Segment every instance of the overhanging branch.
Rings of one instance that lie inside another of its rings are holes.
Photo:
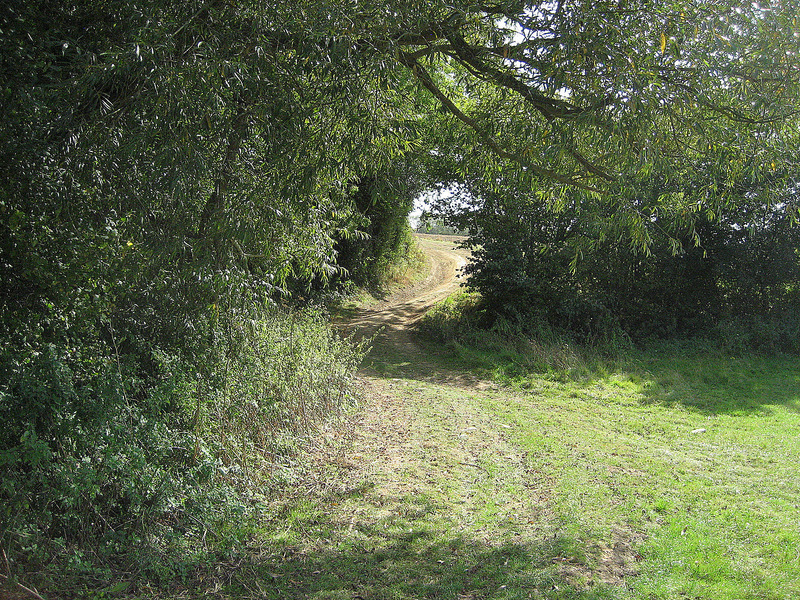
[[[412,71],[417,80],[440,101],[445,109],[477,133],[486,145],[499,157],[516,162],[536,174],[549,179],[584,190],[602,194],[607,193],[599,188],[588,185],[573,177],[563,175],[559,173],[528,161],[516,154],[507,151],[473,119],[460,110],[450,98],[435,84],[427,70],[408,54],[400,52],[398,56],[401,63]]]
[[[530,88],[514,76],[499,69],[482,60],[460,35],[453,33],[447,36],[454,49],[457,59],[470,67],[472,72],[486,80],[516,92],[549,120],[557,118],[564,119],[576,118],[599,109],[608,104],[609,99],[586,108],[577,106],[562,100],[550,98]]]

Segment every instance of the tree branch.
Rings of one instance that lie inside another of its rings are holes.
[[[527,161],[521,157],[502,148],[494,138],[482,129],[478,123],[460,110],[434,82],[425,68],[416,61],[401,51],[398,58],[402,64],[410,69],[419,82],[435,96],[449,112],[477,133],[488,147],[498,156],[513,161],[543,177],[585,190],[602,194],[606,193],[599,188],[587,185],[577,179],[553,171]]]
[[[0,548],[2,555],[5,568],[7,574],[0,574],[0,578],[1,578],[16,586],[37,600],[45,600],[36,590],[27,587],[19,582],[12,579],[10,565],[4,549]]]
[[[608,104],[611,100],[610,98],[587,108],[579,107],[565,101],[551,98],[537,92],[509,73],[505,73],[499,69],[481,60],[475,52],[460,35],[453,33],[446,37],[453,46],[458,59],[469,65],[476,76],[481,76],[486,80],[493,82],[516,92],[542,114],[546,119],[551,120],[556,118],[565,119],[575,118],[597,110]]]
[[[761,119],[750,117],[734,107],[718,105],[704,99],[699,91],[693,86],[682,82],[676,81],[662,74],[659,74],[659,79],[682,90],[692,96],[698,104],[707,109],[726,117],[732,121],[750,125],[762,125],[779,122],[791,117],[796,116],[800,111],[793,111],[788,114],[778,115]]]
[[[233,123],[227,147],[220,170],[214,185],[214,190],[207,200],[200,217],[196,237],[201,238],[206,236],[209,225],[214,215],[218,214],[223,209],[225,196],[234,172],[234,164],[238,156],[242,141],[246,133],[248,114],[241,102],[238,111]]]
[[[571,147],[567,150],[573,158],[579,163],[589,172],[596,176],[611,182],[616,181],[616,177],[609,174],[601,168],[593,164],[587,159],[577,150]]]

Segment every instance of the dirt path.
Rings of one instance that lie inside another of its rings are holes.
[[[461,237],[418,235],[419,244],[431,262],[430,273],[423,281],[398,291],[378,304],[362,310],[350,322],[350,326],[363,335],[375,335],[372,352],[378,355],[384,368],[393,362],[408,367],[390,378],[370,367],[361,368],[360,379],[367,400],[352,431],[356,462],[352,466],[360,478],[370,481],[381,503],[403,504],[410,497],[437,497],[451,508],[442,517],[463,532],[470,521],[480,530],[486,525],[474,523],[473,513],[489,502],[495,486],[524,488],[524,459],[506,438],[507,429],[464,396],[475,392],[504,395],[508,392],[468,374],[448,372],[414,342],[411,333],[415,324],[434,304],[459,290],[464,280],[461,270],[470,253],[458,247]],[[527,514],[520,497],[499,509],[508,520],[515,514]],[[539,516],[541,500],[547,495],[546,487],[521,495],[531,497],[534,513]],[[484,543],[499,543],[487,531],[474,532],[481,536]],[[522,533],[518,529],[509,535],[518,543]]]
[[[420,243],[432,262],[428,278],[358,313],[347,323],[359,334],[373,336],[373,352],[358,376],[365,400],[347,423],[332,424],[320,435],[309,471],[304,476],[303,497],[286,499],[286,508],[276,511],[291,517],[282,538],[292,540],[289,554],[283,546],[271,556],[280,556],[280,572],[272,575],[277,597],[348,600],[431,599],[476,600],[484,598],[561,598],[560,585],[574,586],[575,594],[563,597],[584,598],[583,590],[596,583],[620,585],[630,561],[609,545],[597,545],[589,551],[600,565],[590,569],[582,556],[573,556],[564,540],[561,518],[553,511],[551,476],[539,469],[519,443],[519,432],[503,415],[502,407],[531,401],[523,395],[467,374],[450,372],[442,358],[416,345],[409,330],[433,304],[460,288],[459,269],[466,263],[466,252],[456,249],[453,239],[422,237]]]
[[[469,373],[454,372],[431,360],[428,352],[422,351],[413,339],[413,331],[416,324],[433,305],[459,290],[465,280],[463,270],[469,257],[469,251],[458,247],[463,238],[458,236],[416,234],[418,242],[430,263],[429,273],[423,280],[396,291],[378,303],[362,308],[346,320],[343,328],[357,337],[371,339],[371,350],[360,371],[362,377],[407,377],[412,379],[478,389],[485,389],[490,384]]]
[[[430,273],[425,279],[413,285],[397,291],[377,304],[361,310],[353,318],[348,320],[348,328],[364,336],[370,336],[383,327],[384,335],[395,341],[399,341],[412,325],[417,321],[437,302],[447,297],[459,289],[463,282],[461,270],[466,264],[469,252],[456,246],[462,238],[455,236],[438,236],[417,234],[419,244],[431,262]],[[387,341],[382,339],[379,343]]]

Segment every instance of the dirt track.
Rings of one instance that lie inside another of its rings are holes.
[[[636,571],[636,535],[620,527],[612,528],[610,539],[597,540],[586,552],[594,558],[565,559],[556,549],[551,557],[544,540],[556,539],[561,530],[552,508],[552,480],[530,462],[526,451],[513,439],[512,426],[497,416],[495,407],[526,402],[517,391],[505,389],[470,372],[452,369],[430,344],[421,347],[414,343],[411,333],[413,326],[432,305],[458,290],[462,283],[461,272],[469,253],[456,247],[459,240],[451,236],[419,236],[420,245],[431,262],[430,273],[423,281],[400,290],[379,303],[363,309],[347,320],[347,328],[357,335],[373,336],[372,349],[357,377],[363,392],[363,403],[344,430],[331,428],[323,439],[316,457],[317,464],[341,467],[341,481],[331,479],[324,484],[331,489],[350,489],[354,482],[366,482],[345,502],[338,497],[331,511],[340,526],[339,537],[358,536],[361,544],[375,524],[407,514],[406,502],[424,498],[436,498],[435,512],[422,511],[410,520],[411,532],[415,523],[425,523],[426,537],[439,519],[447,531],[473,539],[473,547],[497,548],[506,544],[521,553],[535,547],[530,564],[556,564],[560,580],[581,589],[598,582],[621,587]],[[409,564],[412,573],[435,571],[450,558],[434,561],[427,553],[415,552]],[[489,590],[474,594],[469,576],[457,598],[468,600],[490,596]],[[497,510],[497,517],[486,526],[477,515],[484,515]],[[343,446],[325,445],[339,436],[347,439]],[[463,574],[460,569],[450,574],[455,580]],[[448,548],[459,548],[459,541],[450,541]],[[387,536],[385,528],[379,531],[383,544]],[[385,597],[366,593],[352,597]],[[384,582],[386,570],[384,566],[378,577]],[[544,550],[546,559],[535,558]]]
[[[403,288],[375,305],[360,310],[352,319],[348,319],[348,328],[364,336],[371,336],[382,327],[385,328],[381,337],[386,336],[395,341],[401,341],[397,338],[418,320],[437,302],[452,294],[462,285],[463,279],[462,268],[466,263],[468,251],[457,248],[458,243],[462,238],[454,236],[442,236],[417,234],[419,244],[431,262],[430,273],[425,279],[411,286]]]

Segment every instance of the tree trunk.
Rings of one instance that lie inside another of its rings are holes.
[[[231,181],[234,176],[234,167],[239,154],[241,143],[246,134],[248,113],[241,103],[234,120],[227,147],[219,173],[214,184],[214,189],[207,201],[201,214],[196,237],[201,238],[215,237],[209,229],[215,218],[221,214],[225,207],[225,196]]]

